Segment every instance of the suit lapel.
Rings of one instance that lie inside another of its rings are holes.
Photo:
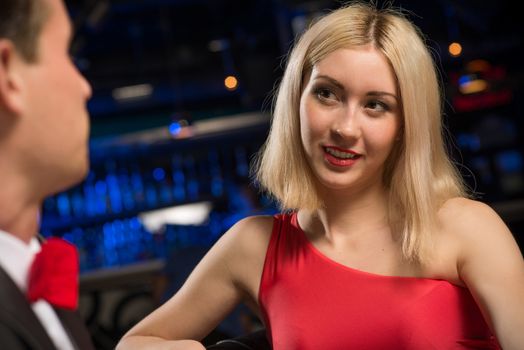
[[[76,349],[81,350],[94,350],[94,347],[92,343],[91,338],[84,323],[77,311],[71,311],[60,308],[54,308],[54,309],[62,324],[65,329],[66,330]]]
[[[43,327],[34,313],[29,303],[23,294],[16,285],[0,266],[0,321],[7,325],[30,345],[32,349],[39,350],[55,349],[54,345]]]

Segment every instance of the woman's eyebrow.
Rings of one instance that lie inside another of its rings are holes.
[[[386,96],[390,96],[392,97],[398,102],[399,99],[398,99],[397,95],[396,95],[392,93],[381,91],[371,91],[366,94],[369,96],[377,97]]]
[[[329,76],[325,75],[318,75],[314,77],[314,80],[319,80],[319,79],[328,81],[336,87],[342,90],[344,90],[344,88],[343,84],[342,84],[335,79]]]

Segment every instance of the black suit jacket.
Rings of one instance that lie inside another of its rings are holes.
[[[0,267],[0,349],[19,350],[54,350],[56,349],[48,335],[24,295],[4,270]],[[54,309],[63,325],[73,344],[77,350],[95,350],[88,332],[78,313],[58,308]]]

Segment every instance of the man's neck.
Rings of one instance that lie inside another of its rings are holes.
[[[41,201],[34,197],[28,192],[34,192],[23,184],[20,177],[10,180],[4,176],[0,178],[0,183],[4,185],[0,193],[0,229],[16,236],[23,241],[28,243],[38,233]]]
[[[16,236],[24,242],[29,243],[31,239],[37,235],[39,223],[39,215],[40,213],[39,206],[34,206],[30,208],[28,207],[21,208],[17,211],[9,210],[7,211],[13,215],[9,216],[3,215],[5,214],[0,215],[0,229]],[[0,210],[3,210],[4,205],[0,203]]]

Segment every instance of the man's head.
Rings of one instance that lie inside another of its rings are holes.
[[[23,183],[22,187],[32,192],[36,199],[41,199],[76,183],[81,180],[88,170],[88,160],[87,143],[89,127],[86,103],[91,94],[90,86],[71,61],[69,54],[69,45],[71,37],[71,25],[62,0],[2,0],[0,7],[0,176],[9,168],[9,172],[16,175]]]

